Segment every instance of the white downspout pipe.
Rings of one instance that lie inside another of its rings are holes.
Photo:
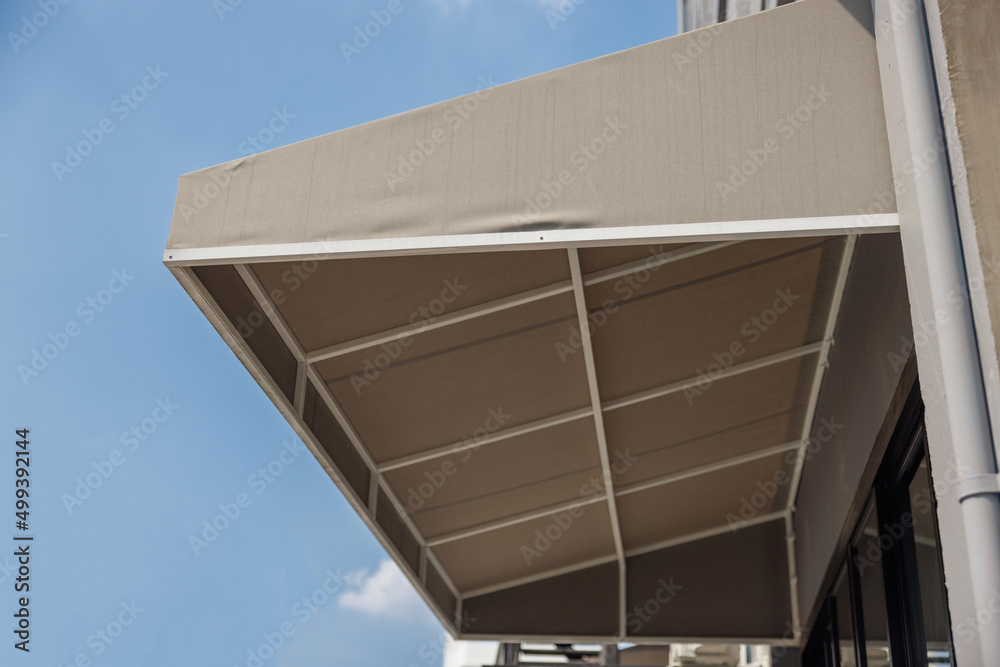
[[[989,610],[992,597],[1000,592],[1000,490],[997,486],[997,470],[971,306],[969,303],[938,329],[941,375],[947,403],[947,415],[959,472],[964,477],[960,483],[959,496],[967,546],[974,601],[977,610]],[[922,1],[913,17],[913,0],[889,0],[892,16],[909,17],[895,25],[892,31],[897,57],[911,156],[919,156],[936,149],[944,137]],[[969,294],[948,160],[943,158],[932,161],[915,192],[930,275],[931,301],[938,307],[947,307],[949,295],[957,288],[964,294]],[[977,635],[986,664],[1000,665],[1000,619],[995,619]]]

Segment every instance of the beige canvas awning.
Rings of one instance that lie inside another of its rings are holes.
[[[797,615],[789,517],[839,302],[857,234],[895,231],[897,223],[870,13],[863,0],[806,1],[186,175],[181,180],[165,261],[451,632],[467,637],[658,641],[674,638],[789,641]]]

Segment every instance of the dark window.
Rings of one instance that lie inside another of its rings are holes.
[[[825,603],[814,626],[809,640],[803,652],[803,664],[812,667],[837,667],[837,663],[836,618],[833,599],[829,598]]]
[[[895,608],[891,614],[895,636],[892,644],[893,656],[899,664],[932,665],[950,665],[950,634],[943,582],[933,489],[926,450],[926,439],[921,412],[906,433],[905,446],[890,450],[879,474],[877,489],[880,506],[879,514],[886,554],[884,566],[887,589]]]
[[[861,628],[858,646],[863,649],[868,667],[877,667],[893,664],[889,659],[889,630],[885,582],[883,574],[883,561],[884,554],[880,542],[877,511],[874,502],[870,502],[863,519],[862,527],[857,536],[853,556],[853,564],[859,584],[858,591],[860,600],[857,609]]]
[[[833,589],[832,602],[832,615],[834,616],[840,664],[844,667],[857,667],[855,656],[855,636],[851,608],[851,579],[846,564],[838,577]]]
[[[930,667],[944,666],[950,664],[950,640],[949,619],[945,596],[937,528],[932,488],[926,454],[921,458],[909,487],[909,501],[914,523],[913,530],[915,545],[926,653]]]

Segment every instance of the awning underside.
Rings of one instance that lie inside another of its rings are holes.
[[[454,620],[460,598],[477,623],[463,629],[470,636],[520,633],[521,610],[508,617],[494,601],[520,595],[523,606],[563,605],[569,592],[536,600],[535,588],[583,578],[596,596],[604,587],[613,593],[605,611],[595,600],[589,612],[605,619],[575,625],[551,612],[533,626],[536,635],[613,636],[620,630],[619,571],[626,564],[625,610],[641,605],[670,580],[682,587],[655,622],[628,631],[636,636],[714,635],[780,637],[790,610],[784,520],[834,295],[847,244],[845,236],[777,240],[454,254],[193,267],[190,274],[253,355],[278,399],[361,512],[367,513],[444,617]],[[725,596],[748,605],[741,616],[698,626],[690,615],[712,591],[696,589],[692,577],[717,590],[729,569],[742,573]],[[734,549],[680,561],[697,544],[734,543]],[[632,563],[650,579],[645,587],[629,570]],[[721,570],[705,577],[711,561]]]

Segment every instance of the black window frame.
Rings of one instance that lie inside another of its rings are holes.
[[[923,422],[923,408],[921,404],[915,425],[911,424],[906,432],[905,447],[890,449],[881,467],[875,485],[880,538],[884,536],[892,540],[891,547],[882,551],[882,566],[886,590],[887,615],[889,622],[889,644],[894,665],[927,665],[926,644],[912,515],[908,493],[908,489],[926,452],[926,440]],[[883,532],[888,525],[902,533],[898,538],[893,531]]]

